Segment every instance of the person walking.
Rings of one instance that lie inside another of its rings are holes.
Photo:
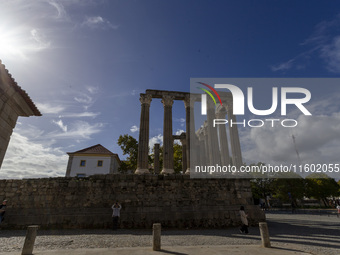
[[[112,216],[113,222],[113,230],[116,230],[118,228],[118,224],[120,216],[120,211],[122,207],[121,206],[118,202],[115,202],[112,207],[113,212]]]
[[[4,219],[4,215],[6,210],[7,200],[3,200],[2,204],[0,206],[0,225],[1,223]]]
[[[248,214],[246,214],[244,210],[244,206],[241,206],[240,209],[240,214],[242,223],[242,227],[240,228],[240,232],[243,233],[247,234],[249,233],[248,230],[248,218],[247,220]]]

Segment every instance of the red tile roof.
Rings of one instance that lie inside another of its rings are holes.
[[[78,153],[87,154],[101,154],[118,155],[113,153],[104,147],[100,144],[99,144],[92,146],[75,152],[71,152],[67,154],[74,154]]]
[[[26,92],[25,90],[24,90],[20,87],[12,76],[2,63],[1,59],[0,62],[0,67],[2,71],[3,69],[8,76],[9,76],[10,80],[10,84],[23,98],[34,114],[34,116],[42,116],[42,115],[33,102]]]

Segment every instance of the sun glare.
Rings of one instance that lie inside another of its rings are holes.
[[[25,54],[25,44],[23,39],[23,35],[19,35],[21,34],[17,31],[15,30],[10,31],[5,29],[2,27],[0,27],[0,58],[15,58],[19,57],[23,59],[27,59],[27,57]]]

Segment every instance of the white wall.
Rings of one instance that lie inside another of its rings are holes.
[[[108,157],[98,156],[74,156],[72,163],[71,169],[70,176],[71,177],[77,176],[77,174],[84,174],[87,176],[95,174],[108,174],[110,170],[111,159],[108,155]],[[98,168],[97,164],[98,160],[102,160],[103,162],[103,166]],[[80,166],[81,159],[82,160],[86,160],[86,164],[85,167]]]

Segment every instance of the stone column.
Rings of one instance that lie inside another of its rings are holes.
[[[22,249],[22,255],[32,255],[33,253],[34,245],[37,234],[37,231],[39,227],[38,225],[31,225],[33,226],[28,226],[25,239],[23,248]]]
[[[230,165],[230,159],[228,143],[227,135],[226,130],[226,125],[218,125],[218,129],[220,145],[221,158],[221,162],[222,166],[226,166]],[[217,108],[217,109],[216,117],[219,119],[225,119],[227,112],[224,106],[219,105]]]
[[[203,127],[201,127],[196,133],[198,137],[199,155],[199,159],[198,161],[201,166],[205,166],[206,164],[206,153],[207,153],[205,148],[206,146],[205,142],[204,131]]]
[[[180,139],[182,146],[182,169],[183,173],[188,173],[187,160],[187,154],[188,156],[187,149],[187,141],[186,137],[188,136],[186,136],[181,139]],[[183,134],[182,132],[181,137]],[[190,174],[190,171],[189,172]]]
[[[213,127],[213,120],[215,117],[215,107],[211,99],[207,101],[207,121],[208,135],[209,139],[208,139],[210,154],[210,165],[217,165],[215,164],[221,165],[221,160],[220,155],[218,138],[217,133],[217,127]]]
[[[149,141],[149,113],[150,105],[152,100],[152,96],[147,94],[140,94],[141,110],[140,123],[139,138],[138,151],[137,164],[137,168],[135,172],[135,174],[142,174],[149,173],[148,167]]]
[[[190,145],[191,141],[190,136],[194,135],[195,130],[194,113],[194,108],[195,98],[189,98],[191,97],[190,95],[186,95],[184,101],[185,108],[186,112],[186,160],[187,160],[186,164],[187,168],[185,173],[190,175],[191,157]],[[191,135],[191,129],[193,129],[193,133]],[[195,158],[194,161],[196,161]]]
[[[160,144],[155,144],[154,147],[154,172],[155,174],[159,174],[160,172],[160,162],[159,158],[160,154]]]
[[[229,129],[231,144],[232,155],[232,159],[233,165],[237,167],[238,170],[242,165],[243,164],[242,159],[241,149],[240,144],[238,131],[237,124],[233,124],[236,122],[236,117],[232,112],[232,107],[230,106],[228,106],[227,113],[228,117]],[[233,123],[232,127],[231,124],[231,123]]]
[[[204,143],[205,149],[205,153],[204,157],[205,165],[210,165],[211,159],[212,155],[211,157],[211,152],[208,141],[210,139],[208,134],[207,121],[204,121],[203,129]]]
[[[174,173],[173,164],[174,166],[173,157],[173,148],[172,127],[172,109],[173,101],[174,97],[169,95],[163,95],[162,101],[164,108],[164,114],[163,135],[163,168],[161,173],[164,174],[170,174]]]

